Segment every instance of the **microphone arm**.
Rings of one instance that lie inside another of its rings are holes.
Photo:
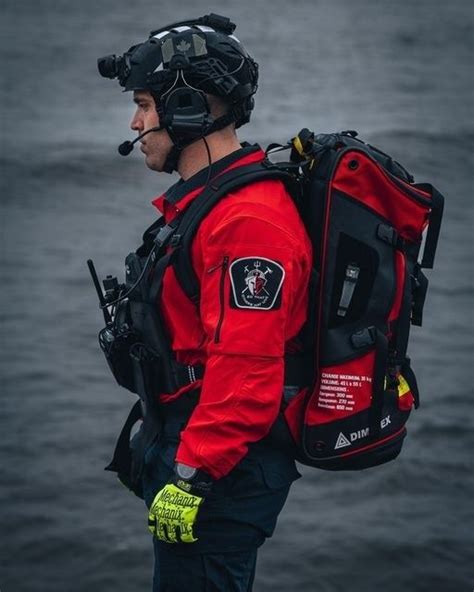
[[[134,148],[134,144],[142,138],[149,133],[162,130],[165,126],[157,126],[147,130],[138,136],[132,141],[128,140],[124,142],[118,146],[118,151],[122,156],[126,156],[130,154]]]

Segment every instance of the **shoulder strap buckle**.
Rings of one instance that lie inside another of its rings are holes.
[[[174,248],[178,247],[180,245],[182,237],[182,235],[180,234],[175,233],[171,238],[169,245]]]
[[[170,238],[174,233],[176,226],[171,224],[167,224],[161,228],[154,239],[154,243],[160,248],[167,244]]]

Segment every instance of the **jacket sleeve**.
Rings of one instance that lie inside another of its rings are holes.
[[[176,461],[201,468],[217,480],[229,473],[246,454],[249,444],[260,440],[268,433],[280,409],[284,377],[284,354],[286,341],[296,335],[305,320],[310,259],[302,241],[298,241],[277,225],[260,217],[240,215],[221,223],[202,243],[201,297],[200,314],[207,341],[208,358],[199,402],[182,434]]]

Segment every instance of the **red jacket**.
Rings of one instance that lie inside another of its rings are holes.
[[[184,295],[171,266],[166,271],[159,305],[171,339],[171,346],[180,362],[206,365],[202,384],[193,383],[192,387],[201,386],[200,400],[181,435],[176,461],[202,469],[216,479],[223,477],[245,456],[249,444],[260,440],[268,433],[280,409],[283,387],[285,349],[301,328],[306,318],[307,290],[312,258],[311,245],[293,201],[281,181],[265,180],[244,187],[224,197],[203,220],[194,239],[191,251],[192,263],[200,285],[200,301],[197,307]],[[184,183],[179,183],[153,202],[164,214],[167,223],[198,195],[207,177],[207,170],[199,173]],[[235,167],[262,160],[264,155],[257,145],[237,151],[213,165],[213,176]],[[161,402],[165,403],[180,396],[181,392],[161,395]]]

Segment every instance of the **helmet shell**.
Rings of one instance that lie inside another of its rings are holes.
[[[132,47],[122,56],[115,58],[117,64],[115,72],[118,79],[125,91],[148,90],[158,99],[173,88],[186,85],[202,92],[220,97],[240,113],[236,119],[237,127],[248,121],[253,105],[252,97],[257,90],[258,72],[258,65],[249,55],[239,40],[233,34],[205,25],[191,23],[185,25],[153,31],[145,42]]]

